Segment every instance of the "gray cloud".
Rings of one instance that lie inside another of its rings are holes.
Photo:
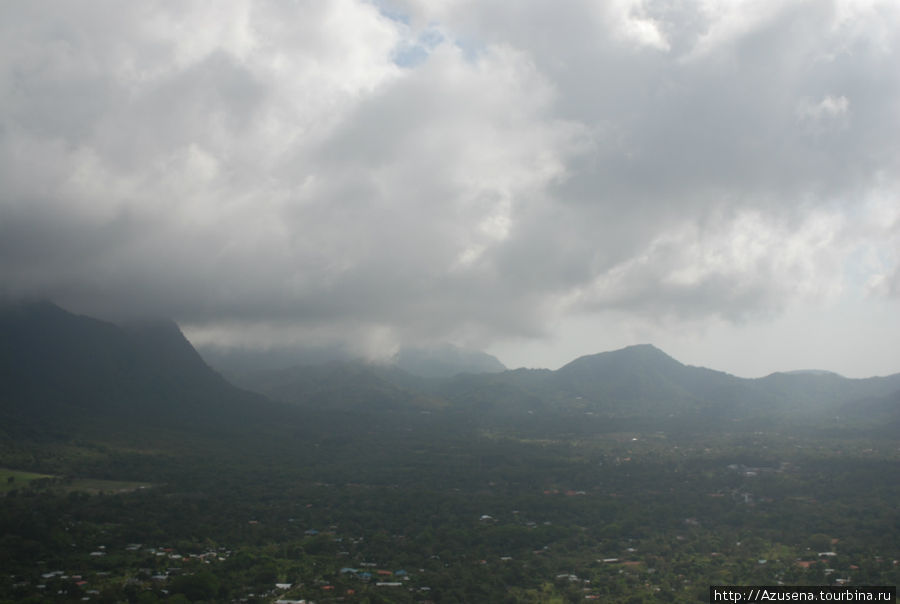
[[[675,321],[715,317],[738,322],[795,304],[833,299],[858,286],[874,296],[897,295],[896,228],[883,228],[897,193],[900,77],[896,76],[899,12],[892,2],[687,2],[535,3],[399,2],[270,3],[237,1],[217,4],[128,6],[117,3],[7,3],[0,8],[0,278],[5,295],[47,296],[77,310],[110,316],[171,315],[199,337],[226,340],[359,340],[368,349],[437,339],[484,345],[509,337],[545,335],[566,314],[612,311]]]

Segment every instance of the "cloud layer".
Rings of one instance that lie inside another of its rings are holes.
[[[251,2],[50,2],[4,3],[0,10],[0,280],[5,296],[46,296],[78,310],[109,316],[154,314],[174,317],[201,339],[229,341],[353,341],[368,351],[442,339],[475,345],[546,334],[564,316],[614,311],[651,321],[746,320],[848,295],[896,298],[900,293],[900,146],[899,10],[893,1],[639,1],[547,3],[529,2]]]

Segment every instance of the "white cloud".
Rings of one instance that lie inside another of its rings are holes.
[[[616,37],[639,47],[647,47],[662,51],[670,51],[670,46],[660,28],[659,22],[648,15],[646,4],[643,0],[617,0],[610,2],[597,2],[596,6],[602,20],[606,22],[605,26],[612,30]]]
[[[839,241],[844,227],[844,218],[839,214],[816,211],[798,220],[778,221],[757,211],[742,211],[733,216],[715,217],[702,224],[690,221],[670,225],[663,234],[651,241],[644,250],[604,272],[572,299],[573,308],[616,309],[650,316],[674,318],[678,317],[717,316],[739,320],[755,314],[777,312],[787,303],[823,303],[840,295],[843,288],[842,259],[847,252]]]
[[[801,118],[816,120],[831,119],[839,117],[846,114],[849,110],[850,104],[849,100],[843,95],[839,96],[826,95],[820,102],[814,103],[806,100],[801,103],[798,109],[798,113]]]
[[[764,28],[782,13],[799,3],[775,2],[764,0],[702,0],[697,3],[697,16],[703,20],[703,29],[688,57],[695,59],[706,57],[718,52],[726,52],[728,48],[739,43],[748,36]]]
[[[882,215],[895,205],[900,171],[896,16],[894,3],[624,0],[600,3],[358,1],[280,3],[238,0],[218,3],[10,2],[0,6],[0,271],[3,293],[46,295],[85,312],[170,314],[198,333],[242,332],[255,338],[359,339],[370,349],[404,340],[456,339],[478,344],[549,333],[571,312],[625,313],[635,325],[660,316],[670,325],[708,319],[745,322],[855,294],[889,298],[900,292],[896,217]]]

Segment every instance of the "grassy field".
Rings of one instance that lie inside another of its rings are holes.
[[[55,491],[64,493],[76,491],[94,494],[101,493],[122,493],[151,487],[150,483],[127,481],[119,481],[83,478],[67,478],[63,479],[52,475],[0,468],[0,494],[4,494],[14,490],[31,488],[46,491]],[[35,481],[44,479],[44,482],[35,484]]]
[[[54,477],[50,475],[0,468],[0,493],[5,493],[12,490],[24,488],[34,481],[40,479],[49,479]]]

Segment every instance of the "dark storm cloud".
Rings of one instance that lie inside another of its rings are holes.
[[[896,292],[896,212],[898,153],[897,9],[890,2],[588,2],[551,6],[539,3],[460,2],[375,4],[345,0],[328,4],[247,2],[123,5],[116,3],[6,3],[0,10],[0,271],[5,295],[48,296],[85,313],[169,315],[210,338],[361,338],[370,347],[443,338],[482,344],[507,336],[540,334],[565,313],[623,310],[637,315],[738,320],[801,300],[824,299],[844,291],[847,272],[863,273],[873,295]]]

